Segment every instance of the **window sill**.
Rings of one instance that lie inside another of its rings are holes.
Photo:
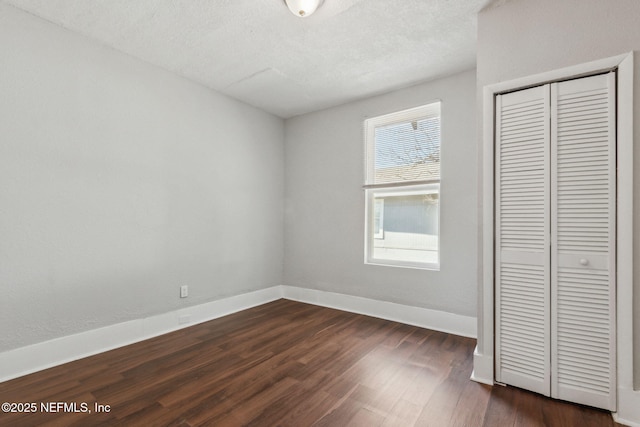
[[[426,263],[418,263],[395,261],[375,259],[371,260],[366,260],[364,265],[370,265],[387,267],[406,268],[423,270],[432,271],[440,271],[440,264]]]

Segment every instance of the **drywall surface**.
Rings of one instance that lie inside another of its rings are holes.
[[[283,255],[283,121],[275,117],[58,27],[0,2],[0,252],[0,299],[1,351],[120,322],[137,319],[277,285],[282,283]],[[179,285],[189,285],[189,298],[179,299]]]
[[[485,10],[479,14],[477,73],[479,95],[484,86],[626,53],[640,50],[640,27],[637,22],[640,15],[640,2],[633,0],[607,1],[597,0],[513,0],[498,7]],[[640,151],[635,143],[634,164],[634,269],[635,319],[627,319],[634,323],[635,345],[634,368],[637,386],[640,379],[640,169]],[[636,51],[634,69],[634,141],[640,141],[640,56]],[[479,327],[479,347],[493,345],[482,341],[482,327]],[[619,378],[620,384],[629,384],[630,378]],[[483,115],[481,100],[478,104],[479,116]],[[491,313],[479,313],[479,317],[494,315]]]
[[[476,309],[477,232],[476,197],[477,155],[475,111],[475,70],[456,75],[353,103],[289,119],[285,123],[285,162],[286,166],[285,215],[285,285],[345,294],[475,317]],[[441,229],[441,266],[439,271],[369,265],[364,265],[364,156],[363,121],[368,118],[426,104],[438,99],[442,101],[442,134]]]

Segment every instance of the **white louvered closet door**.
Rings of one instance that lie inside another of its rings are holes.
[[[550,102],[548,85],[529,89],[498,96],[496,106],[497,110],[496,133],[496,271],[496,377],[497,381],[528,389],[548,396],[550,392],[550,301],[550,267],[549,224],[550,148]]]
[[[496,322],[496,380],[556,398],[611,410],[616,408],[615,302],[616,162],[615,72],[545,85],[498,96],[496,100],[495,232]]]
[[[552,128],[552,293],[552,396],[615,411],[616,376],[615,359],[615,222],[616,214],[615,73],[551,84]]]

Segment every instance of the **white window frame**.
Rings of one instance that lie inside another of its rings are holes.
[[[365,169],[365,239],[364,260],[365,264],[433,270],[440,270],[440,200],[438,206],[438,227],[437,262],[423,262],[374,258],[374,241],[384,237],[383,213],[380,217],[380,227],[377,234],[375,229],[374,202],[376,197],[427,194],[437,193],[440,199],[440,185],[441,178],[436,179],[387,183],[389,184],[375,184],[373,179],[375,159],[375,128],[418,120],[435,115],[434,110],[441,118],[441,101],[437,100],[426,105],[381,116],[366,119],[364,123]]]

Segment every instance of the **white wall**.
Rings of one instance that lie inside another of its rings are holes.
[[[128,320],[135,319],[283,283],[283,124],[282,120],[0,3],[0,299],[1,351]],[[179,285],[189,285],[189,298],[179,299]]]
[[[513,0],[498,7],[485,10],[479,16],[477,67],[478,89],[480,95],[484,86],[613,56],[640,49],[640,26],[637,21],[640,16],[640,3],[636,0],[561,0]],[[635,319],[628,319],[629,323],[633,322],[635,326],[635,348],[634,367],[636,379],[640,378],[640,218],[640,150],[636,147],[634,158],[634,219],[634,267]],[[634,107],[634,141],[640,140],[640,56],[637,51],[635,56]],[[492,343],[483,341],[482,328],[479,328],[479,348],[486,346],[488,352]],[[629,384],[631,378],[619,378],[620,384]],[[482,104],[478,104],[479,117],[482,117]],[[479,313],[479,317],[494,315],[491,313]],[[482,270],[477,277],[482,278]]]
[[[475,71],[471,70],[460,74],[349,104],[289,119],[285,123],[286,188],[285,193],[285,285],[346,294],[475,317],[476,311],[477,230],[476,211],[477,148],[475,130]],[[364,264],[364,193],[362,189],[364,161],[363,120],[367,118],[425,104],[438,99],[442,99],[441,261],[441,271],[431,271]]]

